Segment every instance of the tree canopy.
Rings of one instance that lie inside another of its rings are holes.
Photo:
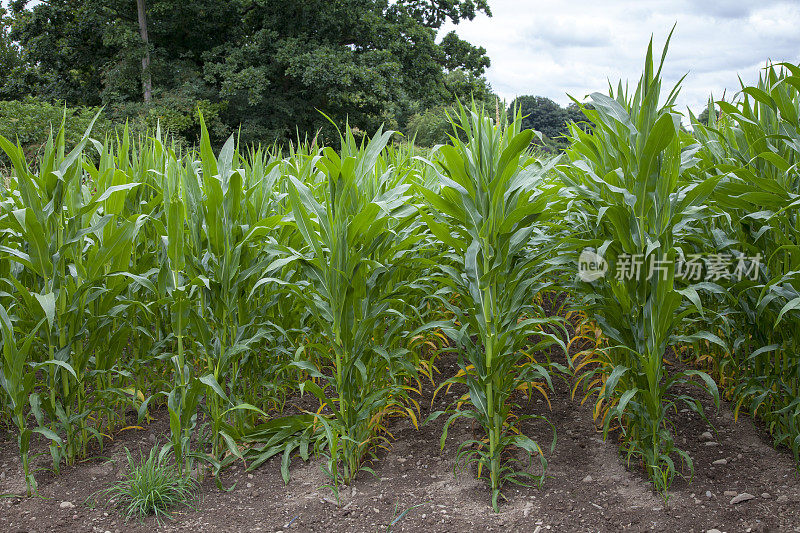
[[[107,105],[111,113],[146,112],[166,120],[176,113],[191,116],[199,104],[218,117],[216,128],[220,137],[240,127],[243,141],[285,141],[330,126],[320,111],[339,124],[347,120],[361,129],[374,130],[381,124],[402,128],[412,114],[489,90],[483,75],[490,62],[483,48],[472,45],[451,32],[437,41],[437,32],[444,23],[472,19],[480,12],[491,15],[487,0],[303,0],[288,2],[281,0],[191,0],[51,0],[30,5],[26,0],[11,0],[9,22],[3,26],[3,46],[17,47],[20,66],[11,77],[16,90],[71,105]],[[144,106],[143,77],[152,83],[152,102]],[[136,6],[144,8],[147,40],[143,36]],[[197,125],[189,118],[172,117],[189,131]],[[10,82],[4,78],[2,97],[17,97],[5,91]],[[143,70],[145,53],[149,61]]]
[[[578,104],[570,103],[567,107],[563,107],[551,99],[542,96],[524,95],[516,98],[512,101],[508,110],[509,117],[518,112],[522,115],[522,127],[533,129],[542,133],[545,138],[545,145],[551,148],[561,148],[564,143],[562,137],[568,134],[568,127],[570,123],[576,123],[587,126],[591,125]],[[591,108],[591,104],[586,105]]]
[[[4,8],[0,7],[0,98],[18,98],[22,96],[22,87],[26,84],[21,48],[11,39],[11,19]]]

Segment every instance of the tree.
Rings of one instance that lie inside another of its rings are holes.
[[[554,101],[546,97],[525,95],[518,97],[512,101],[509,111],[509,116],[513,116],[518,111],[522,116],[522,127],[526,129],[530,128],[540,132],[552,139],[562,136],[566,133],[566,123],[569,118],[567,111]]]
[[[479,11],[491,15],[486,0],[299,0],[291,2],[280,0],[191,0],[52,0],[29,5],[27,0],[12,0],[13,38],[21,44],[25,60],[36,67],[37,95],[50,100],[63,100],[72,105],[107,105],[110,110],[150,100],[155,107],[177,99],[182,105],[203,100],[217,107],[228,131],[241,127],[242,141],[284,141],[331,126],[319,110],[339,124],[347,120],[364,131],[374,130],[382,123],[394,128],[402,126],[415,111],[451,102],[463,87],[453,88],[448,75],[461,72],[465,79],[480,79],[489,63],[484,49],[467,43],[451,33],[436,43],[437,30],[446,22],[473,19]]]
[[[567,144],[565,137],[569,132],[569,123],[575,123],[584,130],[591,128],[595,125],[587,118],[580,106],[576,102],[571,103],[565,108],[548,98],[539,96],[526,95],[518,97],[512,102],[508,112],[511,117],[518,109],[522,117],[522,124],[524,128],[530,128],[543,133],[543,140],[535,139],[535,143],[543,145],[544,149],[548,151],[557,151],[566,148]],[[593,109],[592,104],[583,104],[584,108]]]
[[[100,96],[103,65],[107,64],[111,58],[100,31],[102,14],[96,13],[73,1],[74,9],[70,8],[68,0],[56,0],[38,4],[32,10],[25,9],[26,1],[15,0],[11,3],[12,23],[11,38],[20,44],[25,62],[36,66],[33,84],[36,94],[52,101],[62,100],[72,104],[95,105],[102,103]]]
[[[405,132],[408,137],[414,139],[415,144],[425,147],[448,143],[454,132],[450,118],[458,116],[458,107],[455,100],[467,105],[474,100],[478,107],[485,109],[487,115],[494,117],[499,110],[499,106],[506,106],[494,92],[484,77],[476,77],[459,70],[450,72],[445,75],[444,84],[448,94],[442,95],[441,101],[446,102],[435,106],[417,110],[408,120],[405,127]]]
[[[14,22],[12,37],[21,44],[26,61],[37,67],[41,87],[38,95],[53,100],[63,100],[73,105],[113,104],[144,101],[148,74],[154,100],[166,94],[180,93],[198,99],[213,97],[202,77],[202,55],[233,36],[237,13],[224,2],[213,0],[195,0],[188,2],[173,0],[62,0],[51,0],[27,6],[28,0],[14,0],[11,5]],[[144,68],[149,54],[149,68]]]
[[[296,128],[301,132],[312,132],[330,125],[316,110],[323,111],[336,122],[349,121],[363,130],[372,131],[383,123],[392,128],[401,127],[414,108],[428,108],[455,98],[446,85],[446,73],[461,71],[474,76],[482,75],[489,62],[484,49],[474,47],[450,33],[437,45],[436,30],[446,21],[474,17],[477,10],[489,11],[484,2],[443,0],[391,2],[386,1],[346,0],[333,3],[323,0],[307,0],[288,4],[274,0],[248,2],[239,25],[241,31],[237,38],[215,49],[209,57],[205,70],[206,78],[214,80],[222,98],[228,102],[228,121],[241,124],[244,139],[293,138]]]
[[[0,6],[0,100],[14,99],[22,97],[25,93],[26,71],[21,49],[11,36],[11,18],[7,16],[7,10]]]
[[[152,77],[150,71],[150,55],[147,23],[146,6],[145,0],[137,0],[137,14],[140,36],[145,48],[142,58],[142,77],[144,102],[149,103],[152,98]]]

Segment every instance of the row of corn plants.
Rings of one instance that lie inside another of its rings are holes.
[[[598,276],[578,277],[573,293],[581,299],[597,341],[589,348],[571,356],[576,372],[575,388],[596,396],[595,413],[606,436],[614,432],[629,463],[633,458],[645,468],[657,490],[665,496],[675,475],[693,472],[691,457],[675,446],[670,413],[678,401],[705,418],[701,402],[687,392],[691,384],[701,387],[718,403],[718,383],[738,416],[741,410],[762,419],[778,444],[791,448],[797,460],[800,448],[797,348],[799,251],[797,230],[800,187],[797,168],[800,128],[800,68],[792,64],[768,65],[755,86],[744,86],[733,102],[710,102],[710,121],[703,125],[690,115],[691,132],[684,128],[674,106],[679,84],[661,101],[660,75],[669,40],[657,68],[649,48],[642,77],[631,95],[623,86],[590,96],[593,106],[583,110],[595,126],[590,132],[573,125],[565,162],[558,170],[571,195],[571,219],[577,231],[568,241],[573,250],[589,252],[588,258],[605,269]]]
[[[800,329],[800,173],[797,166],[800,156],[800,68],[789,63],[767,67],[754,87],[742,86],[741,98],[734,102],[717,102],[707,124],[693,124],[709,171],[721,177],[713,198],[717,215],[708,227],[707,248],[712,252],[734,258],[739,268],[737,275],[719,280],[722,287],[711,303],[717,311],[716,319],[708,322],[726,342],[696,354],[695,362],[708,367],[724,385],[727,396],[734,402],[736,414],[741,410],[762,419],[778,444],[790,447],[796,459],[800,458],[800,378],[797,354],[800,349],[797,333]]]
[[[74,151],[65,154],[63,130],[53,136],[39,161],[25,162],[20,148],[4,138],[0,142],[15,166],[2,198],[2,246],[3,412],[16,427],[30,493],[36,490],[28,456],[32,434],[49,439],[54,470],[85,456],[121,430],[135,430],[162,410],[168,415],[171,438],[166,447],[182,472],[218,472],[234,460],[245,460],[251,469],[280,453],[286,481],[292,456],[322,455],[334,494],[369,468],[376,449],[390,444],[389,419],[403,416],[419,424],[421,380],[435,377],[435,361],[423,358],[423,346],[455,345],[462,349],[461,372],[448,383],[465,385],[466,395],[448,414],[478,418],[487,438],[461,445],[459,456],[490,478],[495,506],[503,480],[537,476],[513,467],[513,448],[545,460],[541,448],[524,435],[511,393],[549,388],[551,361],[538,353],[560,339],[533,297],[549,285],[548,225],[560,190],[547,168],[527,152],[533,133],[520,131],[519,120],[496,124],[475,107],[453,122],[456,134],[474,139],[420,158],[401,144],[390,144],[395,133],[379,131],[373,138],[358,142],[349,127],[342,132],[338,150],[309,143],[290,148],[288,155],[256,147],[242,152],[232,137],[215,153],[204,129],[198,149],[183,154],[157,131],[149,138],[131,139],[125,131],[106,141],[92,140],[90,130]],[[469,189],[455,212],[434,200],[441,195],[454,198]],[[303,401],[286,404],[308,394],[320,403],[316,410]]]
[[[548,168],[526,153],[535,133],[520,129],[521,116],[507,124],[503,117],[498,124],[475,109],[459,108],[460,115],[453,120],[452,144],[439,147],[428,162],[438,173],[437,187],[420,189],[427,203],[423,216],[429,228],[449,248],[433,275],[439,289],[431,295],[454,314],[455,323],[441,324],[458,349],[460,371],[440,386],[465,385],[466,391],[449,409],[431,414],[431,420],[447,413],[442,440],[443,447],[450,425],[459,418],[473,419],[482,429],[485,436],[460,443],[456,465],[476,465],[479,477],[485,472],[491,485],[493,507],[497,509],[501,486],[507,481],[523,484],[543,482],[546,459],[540,445],[522,432],[523,423],[540,415],[518,415],[514,393],[519,390],[545,394],[552,386],[550,371],[556,363],[550,360],[548,348],[554,344],[563,344],[564,335],[558,335],[559,317],[548,317],[532,297],[550,288],[554,278],[549,252],[553,241],[547,231],[554,214],[559,211],[559,187],[548,173]],[[541,460],[541,473],[533,474],[528,466],[532,457]]]
[[[718,402],[717,382],[736,405],[765,420],[777,443],[800,449],[797,348],[800,306],[798,230],[799,68],[789,64],[767,70],[757,87],[744,87],[738,100],[718,103],[710,122],[685,130],[675,106],[679,84],[663,98],[661,74],[668,46],[656,62],[651,42],[639,84],[592,94],[584,111],[593,127],[573,125],[565,155],[540,160],[531,149],[536,132],[521,129],[521,118],[459,105],[452,121],[450,143],[421,152],[381,129],[372,138],[357,139],[348,125],[340,133],[337,148],[306,142],[285,149],[239,146],[233,137],[215,151],[203,126],[199,147],[184,152],[158,131],[134,140],[124,129],[112,138],[93,140],[90,129],[73,151],[66,152],[63,128],[52,135],[37,161],[26,161],[19,146],[0,137],[13,169],[0,190],[0,326],[2,333],[0,418],[15,430],[29,494],[36,491],[31,442],[47,445],[54,470],[88,456],[122,431],[135,431],[158,415],[169,418],[170,440],[164,448],[184,474],[218,473],[236,460],[253,470],[277,455],[287,483],[292,458],[321,457],[334,494],[371,468],[378,449],[391,443],[391,418],[402,417],[419,424],[422,383],[437,377],[436,356],[454,352],[460,370],[438,383],[437,394],[456,389],[455,402],[425,420],[443,419],[442,448],[454,424],[467,418],[480,432],[456,447],[455,465],[488,480],[493,508],[498,509],[504,483],[541,484],[546,470],[546,448],[528,435],[534,424],[548,424],[545,413],[522,410],[521,399],[552,394],[553,378],[574,375],[573,388],[594,399],[595,414],[606,438],[614,435],[629,466],[642,468],[665,497],[675,475],[692,475],[691,457],[675,445],[671,414],[680,402],[704,417],[702,403],[688,388],[697,385]],[[736,256],[753,276],[693,281],[680,274],[692,256],[714,253]],[[576,337],[592,336],[591,348],[572,353],[568,322],[548,308],[564,292],[572,315],[586,317]],[[585,278],[573,258],[587,254],[604,265],[606,274]]]

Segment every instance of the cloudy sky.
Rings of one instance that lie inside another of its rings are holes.
[[[704,108],[710,92],[718,99],[726,89],[728,98],[739,88],[738,75],[747,83],[755,81],[766,60],[800,62],[800,1],[678,0],[665,1],[643,0],[574,0],[567,2],[540,0],[489,0],[493,17],[481,15],[474,20],[447,26],[443,31],[456,30],[460,37],[485,48],[492,62],[487,77],[495,91],[509,101],[518,95],[527,94],[546,96],[564,105],[570,102],[567,93],[581,99],[590,92],[607,90],[608,81],[629,80],[633,86],[639,78],[651,33],[658,55],[673,24],[677,23],[664,69],[665,81],[669,88],[687,73],[678,103],[682,111],[688,106],[697,114]]]

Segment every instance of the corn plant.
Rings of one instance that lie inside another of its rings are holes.
[[[717,225],[709,229],[723,236],[714,251],[736,259],[741,275],[721,280],[729,297],[720,302],[720,314],[728,316],[735,325],[726,336],[732,349],[724,355],[733,381],[729,389],[736,403],[736,413],[743,406],[751,413],[764,419],[777,444],[787,444],[800,461],[800,415],[797,332],[800,324],[800,175],[796,166],[800,158],[800,120],[797,113],[800,100],[800,67],[789,64],[768,66],[755,86],[742,86],[738,102],[716,102],[719,118],[712,116],[709,124],[695,124],[696,134],[714,165],[713,170],[722,177],[713,199],[720,214]],[[761,258],[757,264],[748,259],[757,256]]]
[[[395,285],[393,281],[399,263],[410,253],[415,237],[404,232],[415,209],[409,202],[409,185],[398,181],[391,169],[378,172],[381,153],[393,133],[379,131],[369,142],[359,145],[348,128],[343,136],[341,154],[326,146],[319,155],[310,156],[310,164],[300,161],[289,169],[288,192],[293,224],[301,238],[297,251],[289,255],[299,264],[303,279],[292,288],[300,303],[307,309],[325,342],[316,344],[313,356],[292,363],[320,382],[308,380],[301,384],[301,390],[314,394],[322,404],[318,421],[323,428],[331,487],[338,497],[339,485],[350,483],[362,469],[369,471],[362,458],[376,445],[385,442],[383,420],[393,413],[414,413],[406,407],[408,395],[404,382],[406,378],[414,379],[416,372],[405,348],[394,342],[402,335],[405,310],[403,284]]]
[[[597,414],[603,419],[604,436],[608,436],[612,424],[619,420],[623,450],[629,460],[640,459],[656,489],[665,495],[676,472],[675,454],[692,469],[691,457],[675,446],[666,413],[677,402],[683,402],[695,411],[703,413],[699,401],[688,395],[671,392],[676,385],[693,382],[706,389],[718,401],[716,385],[709,376],[694,369],[669,375],[663,361],[668,349],[677,342],[682,320],[696,310],[702,313],[697,287],[685,287],[675,278],[675,265],[684,241],[691,235],[694,221],[703,213],[702,205],[720,178],[714,176],[692,183],[685,174],[696,162],[696,146],[681,142],[680,117],[672,110],[679,84],[670,92],[664,104],[659,104],[661,89],[660,76],[668,46],[668,39],[656,70],[650,41],[644,71],[633,94],[629,94],[621,85],[607,95],[596,93],[590,95],[594,110],[584,106],[584,113],[596,125],[590,133],[572,125],[572,144],[567,151],[569,162],[559,167],[561,178],[575,196],[574,209],[577,228],[583,220],[586,238],[577,240],[580,246],[594,249],[608,263],[608,274],[600,279],[578,282],[577,290],[583,295],[585,305],[607,339],[607,346],[579,364],[585,371],[582,378],[590,391],[598,394]],[[707,339],[715,339],[708,331],[694,334]]]
[[[29,497],[36,492],[37,485],[30,467],[29,453],[31,436],[35,431],[51,439],[57,444],[61,443],[61,438],[45,427],[30,428],[28,422],[28,414],[29,398],[36,383],[35,379],[36,365],[31,368],[30,353],[36,331],[44,324],[44,319],[38,323],[34,330],[26,338],[20,345],[16,340],[12,321],[4,307],[0,306],[0,327],[2,327],[3,355],[2,365],[0,373],[0,388],[4,393],[9,405],[12,422],[16,426],[18,446],[27,488],[27,493]]]
[[[186,184],[183,179],[185,168],[173,154],[167,154],[163,170],[161,196],[162,208],[160,220],[156,221],[162,241],[162,257],[159,276],[159,302],[165,303],[169,309],[171,333],[176,352],[169,354],[174,368],[174,378],[171,390],[165,392],[170,422],[171,440],[170,444],[180,473],[189,473],[195,457],[191,450],[191,439],[197,423],[197,409],[201,398],[202,386],[195,373],[186,342],[192,301],[202,281],[189,278],[186,269],[186,259],[193,251],[187,245]]]
[[[119,419],[119,408],[131,403],[143,412],[150,400],[145,395],[146,370],[153,366],[147,351],[154,339],[153,331],[142,324],[150,324],[154,317],[152,304],[156,296],[156,287],[146,275],[152,264],[141,251],[143,240],[155,244],[156,240],[148,241],[153,232],[150,215],[152,211],[144,200],[153,190],[150,184],[138,181],[127,162],[127,130],[119,148],[123,151],[115,154],[112,143],[94,141],[98,162],[96,167],[92,158],[84,157],[85,184],[98,200],[98,209],[94,216],[109,219],[101,229],[88,233],[80,261],[82,278],[89,280],[90,289],[79,298],[78,302],[92,331],[81,348],[81,363],[85,357],[93,362],[91,373],[95,377],[94,390],[104,392],[105,433],[113,432]],[[147,250],[157,258],[155,245]],[[125,187],[135,182],[136,187]],[[154,376],[159,370],[152,368]]]
[[[54,470],[58,470],[62,457],[71,464],[79,454],[85,455],[89,439],[102,440],[101,433],[87,421],[90,411],[103,406],[102,395],[107,386],[100,383],[91,399],[87,391],[87,381],[91,376],[104,374],[109,368],[98,368],[99,356],[92,360],[86,341],[87,333],[118,303],[115,299],[128,283],[121,277],[116,292],[99,290],[111,268],[127,272],[126,245],[138,229],[144,217],[136,214],[130,221],[119,221],[110,203],[140,184],[133,182],[109,183],[102,191],[93,190],[84,182],[81,162],[91,129],[91,123],[83,138],[70,153],[66,155],[63,124],[55,138],[51,135],[34,173],[24,161],[21,148],[0,137],[0,145],[13,161],[15,173],[14,182],[18,193],[0,222],[12,246],[3,246],[2,250],[16,265],[16,275],[7,280],[13,285],[13,294],[20,303],[17,314],[30,328],[44,318],[46,326],[39,329],[46,354],[38,361],[49,364],[48,377],[49,400],[39,403],[38,392],[33,392],[33,413],[41,426],[46,415],[52,431],[66,435],[63,446],[51,445]],[[105,307],[98,303],[86,305],[93,300],[105,302]],[[111,296],[104,299],[97,296],[109,292]]]
[[[452,122],[455,131],[450,145],[439,147],[431,164],[437,171],[438,187],[420,189],[428,205],[423,220],[448,251],[435,278],[441,286],[434,296],[458,321],[437,324],[458,347],[460,372],[442,385],[464,385],[468,391],[449,411],[441,442],[443,448],[449,427],[458,418],[474,419],[485,432],[485,437],[460,443],[457,460],[466,466],[476,464],[478,476],[488,474],[495,511],[503,482],[542,482],[544,474],[536,476],[526,469],[532,457],[539,457],[543,471],[547,463],[540,445],[522,433],[524,423],[541,415],[515,415],[514,391],[543,392],[552,387],[547,349],[555,343],[563,345],[554,327],[559,320],[546,317],[533,298],[550,285],[548,274],[554,272],[547,255],[552,244],[546,229],[559,203],[559,187],[546,178],[548,168],[525,154],[535,135],[531,130],[520,131],[520,119],[506,123],[504,115],[497,124],[473,105],[470,110],[459,107],[460,114]],[[526,459],[521,462],[512,450],[520,451]],[[446,412],[436,412],[429,419],[434,419]]]
[[[269,245],[268,234],[280,220],[282,216],[270,211],[271,190],[261,189],[257,209],[250,209],[250,193],[245,189],[244,170],[234,166],[241,159],[232,136],[228,139],[217,158],[212,151],[205,126],[201,118],[202,134],[200,145],[201,179],[193,172],[185,173],[187,216],[190,225],[188,233],[193,242],[192,248],[204,252],[189,254],[188,268],[196,279],[202,280],[199,296],[202,303],[191,313],[194,335],[202,346],[207,374],[200,379],[210,387],[206,399],[206,409],[212,421],[211,432],[212,456],[221,456],[223,441],[234,456],[239,453],[226,427],[225,415],[237,415],[238,431],[244,431],[244,412],[262,412],[242,400],[247,393],[239,381],[250,359],[249,352],[274,329],[269,321],[262,320],[264,288],[260,299],[250,298],[260,277],[273,273],[277,253]],[[266,218],[249,218],[254,214]]]

